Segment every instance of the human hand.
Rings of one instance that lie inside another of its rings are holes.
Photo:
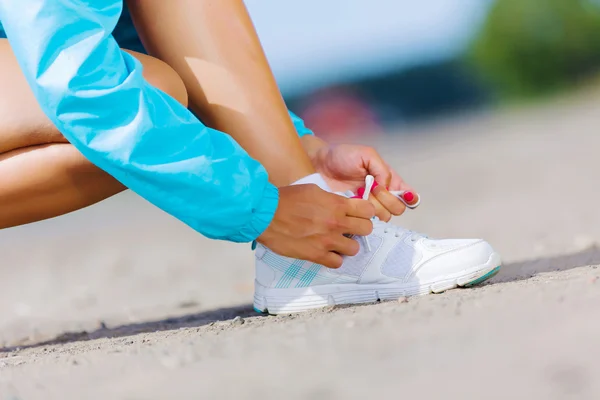
[[[369,198],[376,208],[376,214],[382,221],[389,221],[393,215],[401,215],[406,209],[405,202],[412,205],[419,203],[418,193],[407,184],[403,180],[381,157],[375,149],[367,146],[345,144],[339,145],[330,145],[320,139],[313,136],[304,136],[302,139],[305,149],[308,153],[315,168],[327,181],[334,190],[351,190],[361,196],[366,175],[374,175],[376,182],[372,191],[373,195]],[[404,191],[404,202],[389,191]]]
[[[370,220],[375,214],[375,209],[370,202],[358,199],[350,199],[324,191],[315,185],[310,184],[283,187],[279,189],[279,204],[272,222],[257,241],[280,255],[314,262],[330,268],[339,268],[343,263],[342,255],[354,256],[359,252],[359,242],[343,235],[355,235],[366,236],[372,232],[373,226]]]

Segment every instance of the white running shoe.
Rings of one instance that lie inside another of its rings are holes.
[[[440,293],[453,288],[474,286],[492,277],[500,270],[501,258],[488,243],[482,240],[435,240],[409,230],[374,219],[374,231],[369,236],[357,238],[362,247],[356,256],[346,257],[340,269],[332,269],[307,261],[280,256],[259,244],[256,249],[256,273],[254,303],[255,310],[262,313],[281,314],[301,312],[333,305],[368,303],[383,300],[393,300],[406,296]]]

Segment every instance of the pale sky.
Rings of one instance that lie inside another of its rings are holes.
[[[308,89],[323,83],[342,80],[393,68],[449,57],[461,51],[477,31],[490,4],[489,0],[245,0],[251,14],[274,72],[283,90],[288,93]]]

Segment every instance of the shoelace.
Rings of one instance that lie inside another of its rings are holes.
[[[383,227],[383,232],[387,234],[388,233],[394,233],[394,237],[400,238],[398,237],[410,236],[410,241],[415,242],[421,238],[426,237],[425,235],[394,225],[388,222],[381,221],[378,217],[373,217],[372,219],[374,226],[378,226]],[[364,193],[362,197],[363,200],[368,200],[372,190],[375,180],[372,175],[368,175],[365,179],[365,189]],[[367,236],[362,236],[363,243],[368,251],[371,253],[372,249],[368,240]],[[352,192],[352,197],[356,197]],[[350,194],[351,192],[347,193]]]
[[[388,222],[381,221],[378,217],[373,217],[372,219],[374,226],[384,227],[383,232],[387,234],[393,232],[396,238],[410,235],[410,241],[415,242],[421,238],[428,236],[392,224]],[[364,200],[368,200],[370,196],[375,180],[375,179],[372,175],[368,175],[365,179],[365,190],[362,199]],[[368,240],[367,236],[361,236],[361,237],[366,248],[370,253],[372,249]],[[353,198],[359,197],[351,191],[348,191],[343,194]],[[252,250],[255,250],[257,246],[257,241],[254,240],[251,246]],[[415,208],[420,204],[420,197],[418,202],[408,207]],[[400,196],[402,192],[393,192],[393,194]],[[352,237],[352,235],[348,235],[348,237]],[[403,201],[401,197],[398,197]]]
[[[411,241],[415,242],[422,238],[426,238],[427,236],[423,234],[386,222],[380,220],[376,217],[374,217],[373,220],[374,225],[379,225],[383,227],[383,232],[387,234],[388,233],[394,233],[395,237],[402,237],[409,236]]]

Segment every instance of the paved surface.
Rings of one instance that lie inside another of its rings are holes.
[[[599,157],[600,96],[431,124],[374,142],[387,158],[423,195],[423,206],[396,221],[435,237],[486,237],[504,257],[505,269],[487,286],[390,303],[320,311],[299,316],[261,317],[251,311],[253,264],[249,246],[209,242],[129,193],[69,216],[0,233],[0,400],[57,399],[166,399],[230,398],[341,399],[418,396],[422,399],[596,399],[600,397],[598,352],[600,292],[599,269],[600,214]]]

